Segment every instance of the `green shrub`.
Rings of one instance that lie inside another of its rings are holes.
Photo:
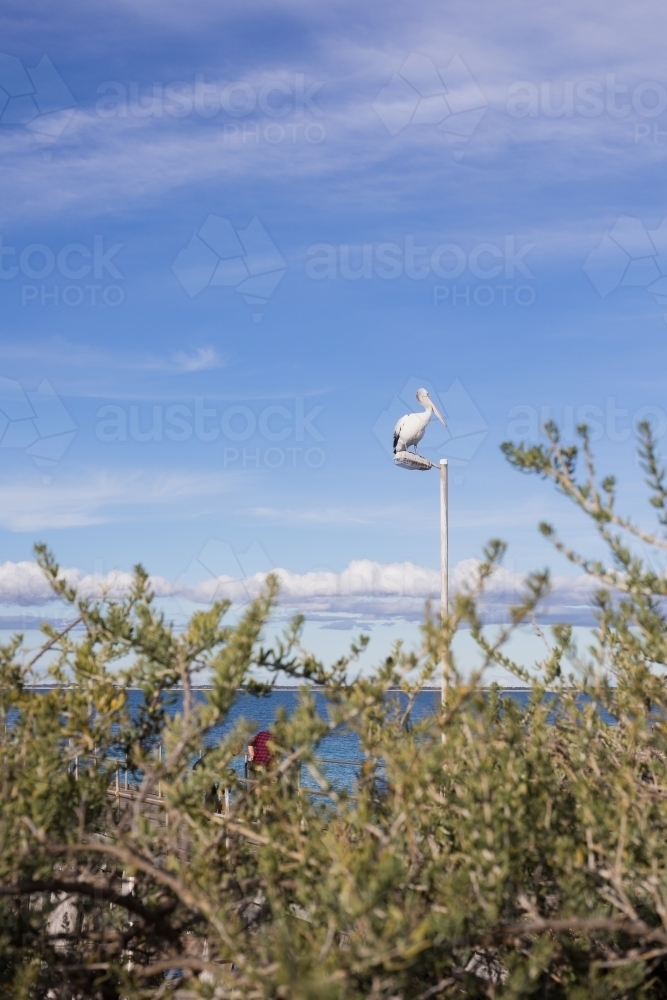
[[[491,543],[472,592],[458,595],[445,622],[427,616],[420,655],[409,655],[400,647],[369,676],[354,678],[357,653],[327,669],[301,649],[299,620],[269,649],[261,644],[278,588],[274,578],[234,628],[223,624],[226,602],[194,615],[185,631],[177,634],[155,609],[142,568],[127,599],[92,602],[76,597],[43,547],[37,557],[53,588],[74,610],[72,626],[59,634],[48,628],[44,649],[30,660],[19,639],[0,649],[0,703],[8,726],[2,741],[0,840],[0,978],[10,997],[90,998],[183,996],[301,1000],[427,1000],[431,997],[652,998],[667,997],[667,703],[664,680],[667,634],[663,608],[667,579],[633,551],[633,540],[660,553],[666,549],[667,493],[649,429],[642,426],[640,449],[658,519],[656,534],[647,534],[615,513],[613,479],[598,485],[583,428],[584,479],[577,478],[577,451],[563,448],[552,425],[548,447],[503,446],[512,465],[550,479],[590,517],[610,553],[608,563],[586,561],[542,525],[559,550],[599,580],[595,643],[582,657],[573,647],[568,626],[554,627],[544,660],[528,671],[508,659],[505,642],[548,591],[548,574],[533,575],[508,627],[483,627],[477,600],[504,551],[500,543]],[[192,769],[193,760],[212,729],[224,723],[240,688],[260,697],[268,688],[255,682],[258,667],[301,685],[297,709],[273,726],[277,763],[250,785],[237,780],[229,766],[249,733],[237,726]],[[337,730],[355,733],[363,762],[353,790],[331,788],[316,759],[322,738]],[[485,668],[501,664],[531,688],[526,706],[482,689]],[[460,677],[451,642],[465,626],[480,646],[481,667],[471,679]],[[425,720],[410,711],[421,687],[439,677],[445,663],[447,703]],[[142,779],[132,799],[115,796],[119,751]],[[328,796],[312,796],[298,787],[305,768]],[[52,688],[36,696],[32,686],[46,660]],[[222,810],[210,790],[215,782],[231,788],[229,808]],[[204,670],[212,685],[203,700],[193,693],[193,682]],[[141,713],[130,712],[130,688],[144,692]],[[327,700],[328,718],[316,711],[315,689]],[[387,693],[398,686],[406,694],[400,704]]]

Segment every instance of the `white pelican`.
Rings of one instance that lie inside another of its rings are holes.
[[[410,446],[414,446],[414,453],[417,454],[417,445],[423,437],[427,426],[433,414],[446,426],[446,422],[441,414],[431,399],[426,389],[420,387],[416,393],[416,400],[424,406],[424,412],[406,414],[400,418],[395,427],[393,440],[394,454],[408,450]]]

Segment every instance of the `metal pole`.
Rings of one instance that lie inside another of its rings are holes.
[[[441,616],[444,621],[448,613],[448,460],[444,457],[440,462],[440,532],[441,566]],[[448,667],[443,649],[442,670],[442,682],[441,695],[443,706],[446,701],[448,678]]]

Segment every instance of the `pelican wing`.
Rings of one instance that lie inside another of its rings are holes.
[[[425,428],[430,417],[430,410],[423,413],[410,413],[403,416],[396,425],[394,433],[395,446],[394,444],[395,453],[399,443],[402,443],[404,448],[417,444],[423,437]]]
[[[396,453],[399,441],[403,437],[402,433],[407,414],[405,415],[397,421],[394,429],[393,440],[393,447],[394,453]]]
[[[405,447],[406,441],[405,442],[406,432],[406,423],[411,415],[412,414],[406,414],[399,419],[395,425],[393,439],[393,449],[395,454],[398,447],[399,441],[403,441],[403,447]]]

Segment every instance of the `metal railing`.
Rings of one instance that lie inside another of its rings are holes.
[[[69,764],[75,780],[79,781],[80,765],[85,766],[84,762],[91,762],[98,767],[100,762],[117,765],[110,770],[110,794],[117,798],[134,798],[141,782],[132,780],[127,757],[100,756],[95,752],[91,754],[75,755]],[[364,762],[359,759],[355,760],[336,758],[314,757],[312,762],[351,767],[358,767]],[[302,769],[304,765],[300,763],[298,777],[298,790],[310,795],[332,797],[330,792],[302,784]],[[239,775],[237,781],[249,785],[255,784],[258,779],[251,776],[250,762],[247,752],[244,754],[243,777]],[[162,803],[164,799],[161,783],[158,781],[157,789],[145,798],[148,803]],[[231,787],[224,787],[221,789],[226,812],[230,809]],[[154,751],[160,763],[163,758],[163,747],[159,743]],[[193,767],[202,759],[206,751],[202,750]]]
[[[361,760],[352,760],[332,758],[317,757],[313,757],[312,760],[317,763],[321,763],[341,765],[352,766],[358,766],[364,762]],[[251,761],[246,751],[244,758],[244,777],[248,780],[248,775],[249,765]],[[299,767],[301,768],[305,766],[302,762]]]

